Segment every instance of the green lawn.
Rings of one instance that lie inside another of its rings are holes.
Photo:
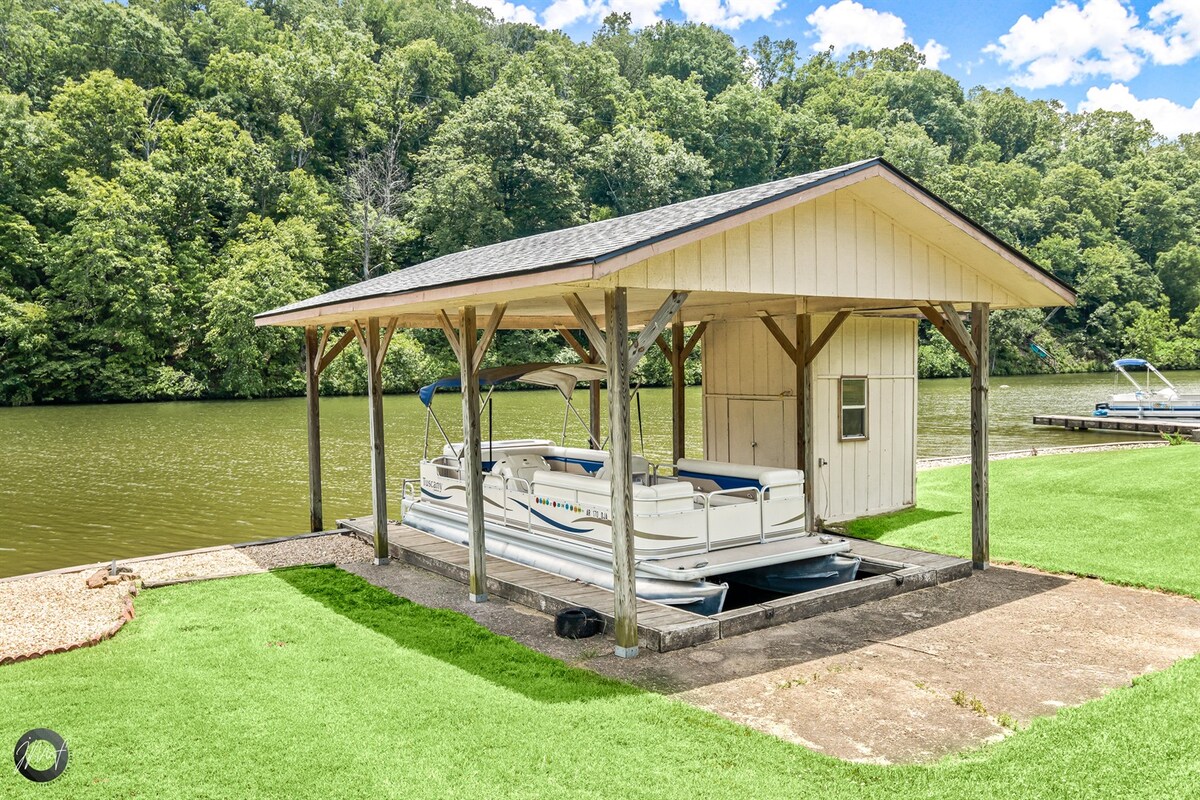
[[[990,466],[991,554],[993,561],[1020,563],[1051,571],[1094,576],[1116,583],[1149,587],[1200,597],[1200,447],[1189,445],[1173,447],[1046,456],[993,462]],[[849,533],[889,544],[970,556],[970,467],[939,468],[918,474],[917,509],[851,523]]]
[[[305,569],[158,589],[138,597],[139,616],[114,639],[99,646],[0,668],[0,741],[13,741],[31,727],[51,727],[64,735],[72,751],[69,771],[49,785],[31,785],[10,770],[0,770],[0,797],[472,797],[828,798],[1194,797],[1200,788],[1200,660],[1192,659],[1096,701],[1041,721],[1001,743],[927,767],[878,767],[845,763],[743,728],[706,712],[560,664],[488,632],[464,616],[415,606],[338,569]]]

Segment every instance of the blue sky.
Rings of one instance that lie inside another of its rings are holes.
[[[930,63],[957,78],[965,86],[1012,87],[1027,96],[1062,99],[1070,111],[1104,108],[1126,110],[1154,122],[1159,131],[1171,136],[1200,129],[1200,0],[935,0],[551,0],[472,0],[493,10],[499,17],[560,28],[577,39],[586,39],[609,10],[631,12],[636,26],[664,19],[703,21],[725,29],[745,46],[761,35],[794,39],[803,53],[828,44],[842,52],[865,47],[884,47],[910,41],[927,54]]]

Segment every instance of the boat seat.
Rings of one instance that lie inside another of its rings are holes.
[[[635,455],[631,455],[631,461],[632,473],[635,477],[649,474],[649,463],[647,459],[641,456]],[[610,462],[606,458],[599,469],[595,474],[595,478],[608,479],[610,471]]]
[[[607,479],[556,471],[538,472],[533,480],[534,491],[538,494],[576,502],[605,505],[611,501],[611,482]],[[693,487],[685,482],[669,482],[652,486],[634,485],[631,490],[635,506],[635,513],[660,513],[692,509]]]
[[[550,470],[550,466],[542,456],[534,454],[498,454],[490,474],[500,476],[506,479],[516,478],[532,484],[537,473]]]
[[[771,489],[772,496],[779,498],[802,492],[804,473],[800,470],[763,466],[759,466],[686,458],[676,462],[677,473],[680,479],[688,479],[700,484],[711,484],[722,489],[747,488]]]

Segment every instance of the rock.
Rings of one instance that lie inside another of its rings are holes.
[[[100,588],[107,585],[109,574],[107,569],[100,569],[87,578],[86,584],[88,589],[93,589]]]

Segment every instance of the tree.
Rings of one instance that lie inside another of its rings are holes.
[[[395,133],[383,148],[377,152],[361,154],[351,168],[348,174],[345,193],[348,215],[353,221],[360,241],[362,280],[368,279],[391,257],[388,251],[391,243],[402,231],[400,213],[408,180],[400,164],[399,136]]]
[[[314,295],[320,287],[322,251],[317,230],[305,220],[291,219],[277,225],[269,220],[251,216],[242,227],[241,234],[221,255],[223,277],[214,282],[210,298],[205,307],[208,323],[205,344],[210,347],[215,364],[217,388],[228,395],[258,396],[302,391],[304,376],[297,366],[303,331],[292,328],[269,327],[255,328],[253,315],[267,308],[285,305]]]
[[[568,121],[562,105],[546,84],[532,80],[514,86],[503,82],[469,101],[439,129],[418,161],[418,171],[412,194],[411,224],[425,236],[429,256],[577,224],[582,218],[580,183],[574,167],[582,146],[578,132]]]
[[[782,111],[773,100],[744,83],[725,89],[712,104],[711,124],[716,142],[711,160],[714,174],[714,189],[738,188],[768,181],[774,176]]]
[[[43,399],[144,399],[147,386],[153,382],[155,371],[172,351],[174,276],[168,246],[149,221],[148,207],[120,184],[78,171],[70,176],[68,202],[74,218],[66,231],[54,240],[47,266],[51,317],[70,354],[73,379],[53,388]]]
[[[1190,242],[1179,242],[1170,249],[1160,254],[1155,262],[1155,270],[1166,294],[1170,299],[1170,313],[1175,319],[1181,321],[1195,314],[1200,308],[1200,247]]]
[[[641,30],[638,37],[645,51],[645,70],[648,75],[666,75],[683,81],[696,74],[708,97],[713,98],[733,85],[746,82],[748,76],[745,66],[745,54],[738,49],[729,35],[705,24],[681,23],[665,20]]]
[[[143,90],[131,81],[119,78],[110,70],[89,74],[81,83],[69,80],[51,102],[49,110],[61,139],[60,149],[68,167],[80,167],[104,178],[114,178],[119,162],[139,154],[148,126]]]
[[[700,196],[707,192],[712,171],[703,157],[689,152],[681,145],[663,134],[640,129],[623,127],[610,134],[603,135],[584,161],[588,175],[589,195],[596,206],[611,210],[612,215],[622,215]],[[598,213],[593,208],[593,218],[607,215]]]

